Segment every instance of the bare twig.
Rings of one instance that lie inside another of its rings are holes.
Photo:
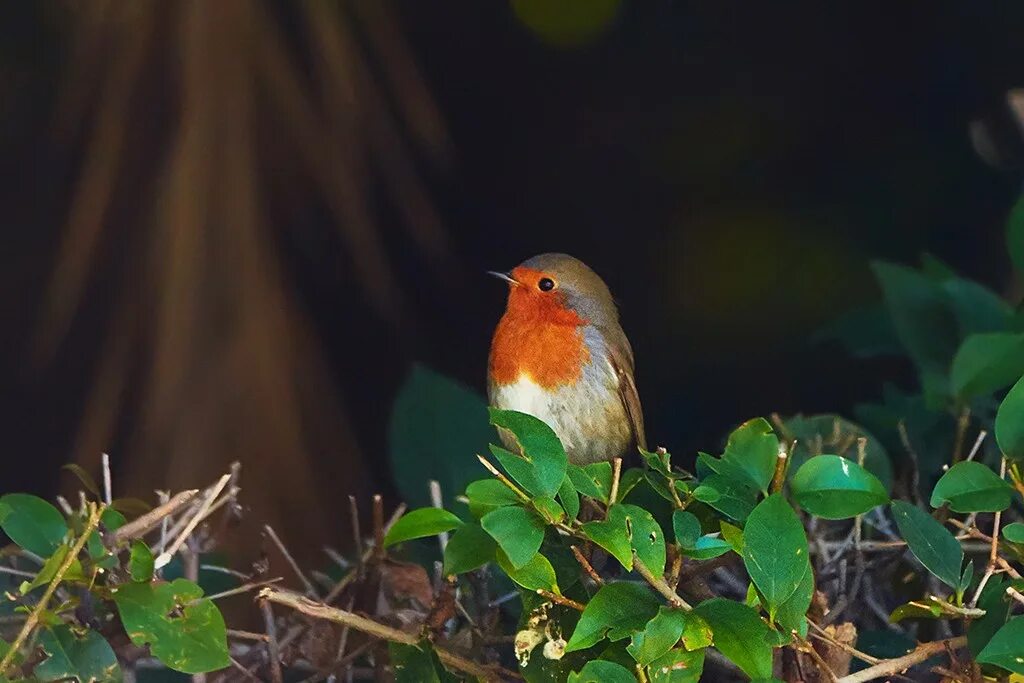
[[[1017,590],[1011,586],[1007,586],[1006,591],[1007,595],[1021,603],[1024,604],[1024,594]]]
[[[437,480],[429,480],[429,489],[431,500],[433,507],[441,509],[444,507],[442,493],[440,485]],[[438,534],[438,539],[441,553],[444,554],[449,537],[448,532],[442,532]]]
[[[583,554],[576,545],[571,545],[571,549],[576,559],[587,574],[599,587],[604,584],[603,580],[593,567],[587,558]]]
[[[640,559],[634,550],[633,555],[633,561],[634,569],[656,590],[667,599],[673,607],[689,611],[693,608],[669,586],[662,577],[655,576],[651,571]]]
[[[609,506],[613,505],[617,501],[621,476],[622,466],[622,458],[615,458],[612,462],[613,470],[610,494],[609,497]]]
[[[906,655],[893,659],[884,660],[875,665],[839,679],[838,683],[863,683],[896,674],[928,659],[932,656],[951,649],[957,649],[966,645],[967,641],[966,635],[955,638],[922,644]]]
[[[537,594],[552,602],[566,606],[581,612],[585,609],[586,606],[572,599],[556,593],[543,589],[536,589]]]
[[[271,679],[273,683],[282,683],[283,679],[280,658],[280,649],[277,638],[277,630],[274,616],[270,601],[262,599],[259,602],[264,621],[267,636],[269,660],[269,666],[271,674]],[[265,591],[270,590],[268,587],[261,590],[260,597],[262,598]]]
[[[976,607],[978,601],[988,581],[996,570],[998,555],[998,539],[1000,530],[1002,510],[994,512],[993,528],[988,562],[986,566],[986,570],[969,604],[971,608]],[[1005,457],[1001,458],[1000,473],[1000,478],[1005,479],[1007,462]]]
[[[264,525],[264,531],[281,553],[292,570],[302,583],[308,596],[315,598],[320,597],[315,587],[305,575],[294,558],[270,525]]]
[[[21,629],[0,662],[0,674],[6,671],[22,645],[32,632],[61,581],[84,547],[92,533],[98,527],[103,507],[89,503],[89,517],[81,534],[64,558],[37,604],[29,614]]]
[[[104,492],[104,501],[107,506],[111,505],[112,501],[112,485],[111,470],[109,454],[105,453],[102,453],[101,457]]]
[[[966,459],[968,461],[972,461],[976,455],[979,451],[982,444],[987,435],[987,430],[982,429],[979,433]]]
[[[384,558],[384,547],[383,543],[385,535],[384,527],[383,502],[381,494],[374,494],[372,498],[372,503],[374,543],[374,550],[373,557],[379,561]]]
[[[776,493],[782,490],[785,482],[788,459],[787,447],[784,441],[780,441],[774,472],[770,486],[770,492]]]
[[[109,535],[109,545],[114,546],[141,537],[159,525],[165,520],[193,501],[199,490],[193,489],[180,492],[161,505],[120,527]]]
[[[528,502],[530,498],[483,456],[477,453],[478,459],[490,473],[511,489],[518,498],[524,502]]]
[[[154,562],[154,568],[159,569],[167,565],[179,548],[192,533],[211,506],[213,502],[230,479],[231,474],[224,474],[212,488],[204,499],[198,510],[168,549],[159,555]]]

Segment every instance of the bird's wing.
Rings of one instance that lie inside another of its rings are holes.
[[[631,423],[634,438],[638,447],[647,450],[642,408],[634,378],[634,362],[632,349],[624,333],[620,329],[617,334],[612,333],[609,346],[611,364],[618,378],[618,391]]]

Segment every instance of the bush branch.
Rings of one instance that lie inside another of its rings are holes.
[[[922,644],[908,654],[901,657],[882,661],[875,665],[839,679],[838,683],[863,683],[879,678],[894,675],[928,659],[933,655],[963,647],[967,642],[966,635],[950,639]]]

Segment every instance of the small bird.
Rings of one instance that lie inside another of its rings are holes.
[[[488,395],[491,406],[530,414],[546,422],[560,438],[570,462],[580,465],[624,456],[637,446],[646,449],[642,410],[634,378],[634,359],[632,349],[620,325],[618,311],[607,285],[590,267],[567,254],[549,253],[532,257],[507,273],[488,271],[509,284],[507,307],[494,333],[489,358]],[[516,448],[513,435],[502,432],[501,437],[507,448]]]

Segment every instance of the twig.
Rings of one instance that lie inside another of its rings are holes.
[[[280,650],[277,638],[277,630],[274,616],[270,601],[262,599],[265,591],[272,589],[266,587],[261,590],[259,603],[264,621],[267,636],[270,672],[273,683],[283,683],[283,677],[280,660]]]
[[[166,502],[120,527],[109,535],[109,541],[108,545],[113,546],[141,537],[159,525],[165,520],[193,501],[199,490],[193,489],[180,492]]]
[[[329,604],[340,595],[347,586],[360,575],[358,567],[345,575],[323,599],[324,603]],[[385,533],[391,528],[404,513],[406,509],[406,505],[402,502],[394,511],[385,526]],[[368,548],[358,555],[360,566],[364,563],[369,560],[373,552],[373,548]]]
[[[634,550],[633,555],[633,565],[635,570],[653,587],[668,600],[670,604],[674,607],[688,611],[692,610],[692,606],[690,605],[681,597],[665,582],[663,578],[655,576],[651,571],[640,559]]]
[[[775,493],[781,491],[784,486],[788,461],[788,454],[786,445],[784,441],[780,441],[774,472],[770,486],[770,492]]]
[[[242,640],[246,640],[264,642],[268,642],[268,637],[266,634],[234,629],[226,629],[227,636]]]
[[[575,544],[570,547],[576,559],[587,574],[599,587],[604,584],[603,580],[593,567],[587,558],[583,554]]]
[[[101,456],[103,482],[104,488],[104,501],[107,506],[111,505],[112,501],[112,480],[109,454],[103,452]]]
[[[374,494],[372,498],[372,503],[374,542],[374,558],[379,561],[384,558],[384,548],[383,543],[385,535],[384,529],[383,508],[383,502],[381,494]]]
[[[1006,591],[1007,595],[1021,603],[1024,604],[1024,594],[1017,590],[1011,586],[1007,586]]]
[[[981,445],[987,435],[987,430],[981,429],[966,459],[968,461],[972,461],[976,455],[979,451]]]
[[[998,539],[1000,531],[1001,519],[1002,510],[994,512],[993,528],[988,562],[985,571],[969,604],[971,608],[976,607],[978,601],[987,583],[995,571],[997,565],[998,553]],[[1000,473],[1000,478],[1005,479],[1007,461],[1005,457],[1001,458]]]
[[[514,494],[524,502],[527,502],[531,499],[483,456],[477,453],[478,459],[490,473],[512,490]]]
[[[825,629],[808,619],[808,624],[818,633],[809,633],[810,636],[821,640],[841,649],[855,657],[870,664],[876,664],[884,660],[872,656],[856,649],[852,646],[848,644],[831,637]]]
[[[816,665],[826,676],[829,681],[835,682],[839,679],[828,664],[811,644],[804,638],[800,637],[796,631],[793,631],[794,638],[797,638],[803,650],[809,655]]]
[[[905,449],[911,461],[912,466],[911,471],[911,494],[915,503],[920,507],[924,507],[920,492],[920,480],[919,457],[912,445],[904,421],[900,420],[897,426],[901,442]]]
[[[264,586],[273,584],[282,581],[282,576],[273,578],[257,582],[248,583],[240,586],[196,599],[194,602],[201,600],[215,600],[239,594],[245,593]]]
[[[99,524],[102,508],[94,504],[89,504],[89,516],[82,533],[68,552],[38,602],[29,615],[15,639],[0,662],[0,675],[5,672],[36,625],[61,581],[84,547],[92,533]]]
[[[306,594],[314,598],[318,598],[319,594],[315,587],[305,575],[296,561],[271,526],[268,524],[264,526],[264,530],[268,536],[282,554],[292,570],[301,581],[306,591]]]
[[[612,460],[613,471],[610,494],[609,497],[609,506],[613,505],[617,500],[621,475],[622,465],[622,458],[619,457]]]
[[[266,586],[260,591],[259,598],[268,602],[280,604],[312,617],[348,626],[380,639],[407,645],[418,645],[421,639],[415,634],[406,632],[387,626],[369,618],[313,601],[298,594]],[[488,681],[500,681],[502,677],[520,679],[519,674],[496,667],[488,667],[463,657],[441,646],[434,645],[434,649],[440,660],[447,666]]]
[[[902,672],[914,665],[924,661],[936,654],[947,651],[947,649],[957,649],[963,647],[967,642],[966,635],[955,638],[927,643],[919,645],[915,650],[899,658],[884,660],[875,665],[839,679],[838,683],[862,683]]]
[[[437,480],[429,480],[429,489],[431,500],[433,507],[440,509],[444,508],[442,493],[440,485]],[[443,557],[449,537],[448,532],[439,532],[438,539],[441,553]]]
[[[197,512],[177,537],[170,547],[158,556],[154,563],[155,569],[159,569],[167,565],[184,541],[189,537],[211,506],[214,500],[230,479],[231,474],[224,474],[212,488],[204,499]]]
[[[565,596],[543,589],[536,589],[537,594],[552,602],[566,606],[581,612],[585,610],[585,605]]]
[[[353,495],[349,495],[350,519],[351,522],[353,541],[357,555],[357,568],[360,575],[362,575],[363,566],[365,561],[363,557],[363,546],[358,504],[356,497]]]

